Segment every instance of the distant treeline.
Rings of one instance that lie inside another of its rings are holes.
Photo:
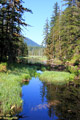
[[[43,56],[44,54],[44,47],[34,47],[28,46],[28,55],[34,56],[32,55],[37,56]]]

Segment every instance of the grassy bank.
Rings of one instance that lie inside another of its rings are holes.
[[[75,76],[74,74],[71,74],[67,72],[63,72],[51,71],[47,71],[43,72],[40,76],[40,80],[52,83],[56,85],[60,85],[68,83],[69,81],[73,81]]]
[[[32,78],[31,77],[36,75],[36,68],[32,68],[28,66],[19,64],[14,64],[14,65],[12,64],[8,65],[3,63],[1,64],[0,65],[0,116],[5,116],[3,115],[8,114],[12,115],[15,114],[16,111],[20,110],[20,109],[22,105],[22,101],[20,96],[21,94],[21,89],[22,81],[28,79]]]

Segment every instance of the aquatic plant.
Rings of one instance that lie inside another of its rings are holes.
[[[18,110],[22,105],[22,100],[20,96],[21,94],[22,89],[21,91],[22,80],[25,79],[29,79],[33,76],[35,76],[36,69],[34,67],[33,69],[30,67],[26,65],[20,64],[10,64],[9,66],[8,64],[6,71],[4,72],[5,71],[0,72],[0,112],[1,116],[3,113],[3,117],[6,114],[15,114],[16,110],[17,112]],[[4,66],[4,64],[0,64],[2,66]]]
[[[40,80],[53,83],[54,84],[58,84],[59,85],[68,83],[69,81],[73,81],[75,76],[74,74],[71,74],[67,72],[63,72],[51,71],[47,71],[43,72],[40,76]]]

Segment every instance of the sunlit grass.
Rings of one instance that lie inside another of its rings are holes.
[[[15,110],[16,112],[17,110],[21,105],[22,107],[22,100],[20,96],[21,94],[22,89],[21,91],[22,80],[25,79],[30,79],[33,75],[34,77],[36,73],[36,69],[35,68],[31,68],[25,65],[17,64],[10,64],[8,67],[7,64],[5,64],[5,66],[6,70],[7,69],[6,71],[2,70],[3,66],[1,69],[2,71],[0,73],[0,109],[2,114],[4,115],[5,114],[9,114],[7,113],[13,114]],[[4,65],[4,64],[0,64],[1,66]]]
[[[47,71],[43,72],[40,76],[40,80],[48,82],[59,85],[65,84],[69,82],[69,81],[73,81],[75,76],[74,74],[71,74],[67,72],[62,72],[50,71]]]
[[[22,102],[21,97],[20,99],[21,87],[19,81],[22,79],[18,76],[16,76],[12,74],[6,75],[8,74],[3,73],[1,74],[0,75],[2,79],[0,81],[0,95],[1,109],[3,113],[4,113],[8,112],[7,113],[14,110],[11,110],[11,108],[14,104],[15,108],[16,108],[20,107]]]

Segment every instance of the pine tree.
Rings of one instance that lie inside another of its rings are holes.
[[[1,7],[0,5],[0,34],[1,32],[0,41],[0,57],[2,62],[4,57],[7,59],[7,55],[8,56],[8,60],[12,62],[15,61],[16,61],[16,56],[17,58],[18,53],[17,53],[19,48],[21,47],[19,47],[20,43],[19,45],[20,41],[19,39],[21,36],[21,25],[23,25],[27,26],[27,25],[24,21],[22,17],[23,12],[28,11],[26,12],[30,12],[32,11],[28,9],[23,7],[22,2],[22,0],[9,0],[9,1],[7,0],[3,1],[5,0],[1,0],[0,3]]]
[[[42,44],[46,47],[49,34],[49,22],[47,17],[46,22],[44,28],[44,32],[43,33],[44,39]]]
[[[61,32],[62,46],[62,54],[63,58],[62,56],[63,60],[64,58],[68,60],[70,60],[74,54],[75,52],[74,53],[76,46],[78,48],[80,43],[79,42],[80,37],[79,39],[80,31],[79,33],[80,29],[80,22],[79,21],[80,17],[79,13],[80,9],[79,11],[78,8],[76,6],[72,6],[67,8],[66,9],[62,15],[61,18],[62,18],[61,22],[62,20],[61,25]]]
[[[53,44],[54,45],[51,44],[52,47],[53,45],[53,53],[52,51],[53,55],[53,58],[57,57],[56,56],[56,46],[55,46],[57,39],[54,38],[58,38],[56,36],[57,34],[56,29],[56,25],[57,25],[56,22],[57,21],[59,23],[58,21],[59,17],[59,7],[57,1],[54,5],[54,8],[53,15],[52,15],[50,24],[51,26],[50,30],[51,36],[50,38],[53,38],[50,40],[54,42],[52,42]],[[58,28],[57,30],[59,30]],[[60,24],[58,24],[58,25],[59,25]],[[58,27],[59,26],[57,26],[57,27]],[[59,36],[59,35],[58,34],[58,36]]]
[[[53,10],[54,8],[52,15],[50,24],[52,28],[55,24],[56,19],[57,21],[57,16],[59,16],[59,7],[57,1],[54,5]]]

